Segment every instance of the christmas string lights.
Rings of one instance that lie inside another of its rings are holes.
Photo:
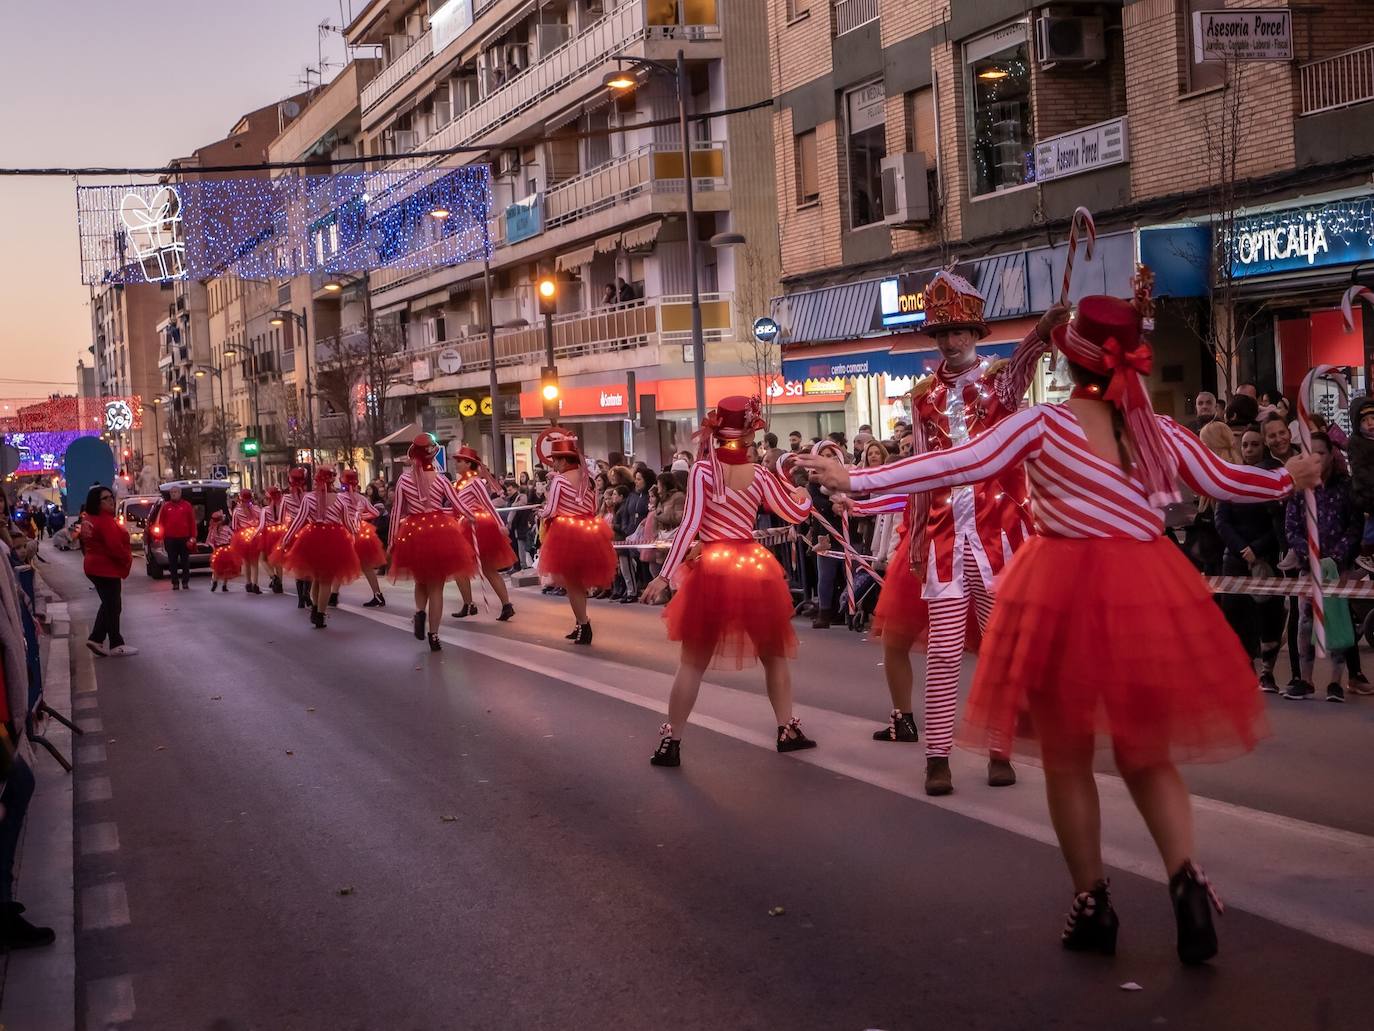
[[[1236,219],[1232,230],[1231,251],[1232,275],[1236,277],[1260,275],[1339,262],[1349,263],[1374,257],[1374,201],[1365,198],[1297,209],[1272,211]]]
[[[487,165],[469,165],[462,168],[351,173],[330,175],[230,178],[77,188],[78,220],[83,282],[89,285],[158,282],[185,278],[204,279],[231,273],[244,278],[281,279],[310,274],[359,274],[383,268],[421,269],[461,263],[478,258],[489,245],[485,229],[491,210],[491,176]]]

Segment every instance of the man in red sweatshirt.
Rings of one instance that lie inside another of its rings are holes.
[[[171,573],[173,591],[181,588],[189,590],[190,562],[190,542],[196,538],[196,522],[194,509],[190,502],[182,499],[181,488],[171,487],[170,498],[160,508],[157,522],[161,526]]]

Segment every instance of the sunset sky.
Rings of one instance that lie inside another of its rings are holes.
[[[224,136],[241,114],[300,91],[305,66],[318,63],[317,24],[340,24],[340,0],[182,0],[123,0],[119,4],[3,5],[0,35],[9,42],[0,69],[0,166],[156,166]],[[80,282],[73,178],[0,178],[0,397],[26,398],[73,390],[77,358],[91,362],[87,288]],[[345,56],[341,36],[332,33],[322,42],[331,77]],[[343,17],[350,17],[350,0],[343,1]],[[351,0],[352,11],[360,10],[365,0]]]

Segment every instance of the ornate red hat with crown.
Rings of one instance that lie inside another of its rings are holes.
[[[712,412],[708,414],[704,427],[710,430],[711,435],[721,440],[739,440],[767,427],[763,418],[760,398],[735,395],[722,398]]]
[[[409,459],[423,463],[428,468],[438,450],[437,446],[431,437],[425,433],[420,433],[414,437],[407,453]]]
[[[325,486],[332,485],[336,476],[336,472],[332,467],[322,466],[316,470],[314,479],[317,486]]]
[[[279,499],[283,496],[283,491],[279,486],[273,485],[267,489],[268,497],[274,500]]]
[[[238,500],[243,503],[248,503],[253,501],[253,492],[249,489],[244,489],[239,491],[238,496]]]
[[[304,484],[307,480],[307,470],[301,466],[294,466],[289,472],[288,477],[290,484]]]
[[[974,330],[982,339],[991,332],[984,318],[985,298],[969,281],[951,271],[939,271],[925,289],[925,304],[926,320],[918,327],[923,333],[932,334],[963,329]]]

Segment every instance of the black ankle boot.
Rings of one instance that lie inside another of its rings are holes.
[[[573,630],[565,635],[565,640],[576,642],[581,632],[581,624],[575,624]]]
[[[273,594],[283,594],[284,592],[282,578],[279,576],[273,576],[270,580],[270,589]]]
[[[459,619],[464,618],[478,614],[478,607],[473,603],[468,603],[461,606],[459,610],[452,614],[453,618]]]
[[[337,592],[333,592],[329,595],[328,604],[329,607],[337,607],[339,603],[339,596]]]
[[[663,723],[660,728],[661,739],[657,749],[650,758],[651,765],[665,767],[680,767],[680,741],[672,738],[672,728],[670,723]]]
[[[1212,918],[1212,909],[1224,914],[1224,907],[1203,873],[1190,859],[1170,878],[1169,891],[1177,923],[1177,950],[1180,960],[1187,965],[1201,964],[1212,958],[1219,950]]]
[[[514,616],[515,612],[514,605],[508,602],[503,605],[500,613],[496,619],[503,622],[508,621]]]
[[[374,594],[373,598],[363,604],[363,607],[381,607],[385,606],[385,600],[382,594],[379,592]]]
[[[295,584],[298,601],[298,609],[305,609],[308,605],[308,600],[306,595],[305,582],[297,580]]]
[[[807,738],[801,730],[799,718],[793,717],[786,726],[779,726],[776,748],[779,753],[815,748],[817,744],[814,740]]]
[[[311,615],[311,621],[315,628],[320,629],[326,628],[326,621],[324,611],[312,608]]]
[[[890,714],[888,726],[873,732],[873,740],[884,741],[916,743],[919,739],[919,734],[914,722],[914,714],[894,709]]]
[[[574,643],[583,646],[591,646],[593,639],[592,624],[588,622],[578,626],[578,634]]]
[[[429,633],[427,636],[429,648],[431,652],[437,652],[441,650],[441,644],[440,639],[437,633]]]
[[[1077,894],[1073,901],[1066,925],[1061,935],[1061,942],[1064,948],[1073,951],[1087,951],[1110,955],[1115,954],[1119,921],[1111,905],[1108,880],[1099,880],[1090,891]]]
[[[14,950],[52,945],[57,937],[51,928],[34,926],[20,915],[25,911],[22,905],[12,902],[0,906],[0,950]]]
[[[414,635],[417,640],[424,640],[425,636],[426,618],[426,613],[423,609],[415,613],[413,617],[413,631]]]

